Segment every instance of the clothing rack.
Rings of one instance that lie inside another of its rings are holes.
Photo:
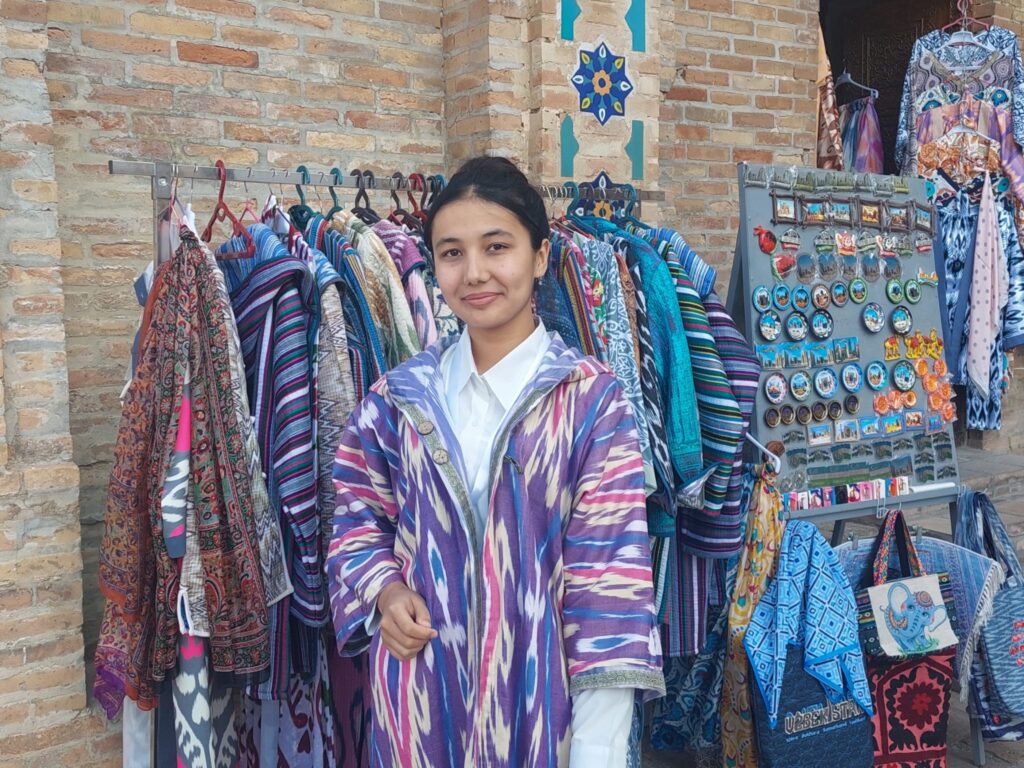
[[[220,181],[223,177],[225,181],[245,184],[294,185],[305,187],[385,191],[418,190],[408,178],[374,177],[365,175],[335,176],[329,172],[294,170],[227,167],[222,170],[216,166],[149,161],[109,160],[108,165],[109,174],[150,177],[154,213],[154,243],[158,264],[171,257],[169,230],[171,207],[176,179]],[[564,200],[587,199],[641,203],[645,201],[660,202],[665,200],[665,193],[661,191],[638,190],[631,187],[599,187],[589,183],[577,184],[571,182],[557,185],[535,185],[536,189],[548,200]],[[434,182],[428,177],[425,181],[429,184]]]

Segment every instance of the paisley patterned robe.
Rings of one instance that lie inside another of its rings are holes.
[[[571,696],[592,688],[631,687],[651,698],[664,693],[660,647],[655,618],[642,460],[631,410],[609,369],[554,339],[534,381],[523,391],[496,440],[489,464],[493,483],[487,527],[478,537],[462,457],[438,390],[441,347],[435,345],[387,374],[356,410],[345,433],[333,471],[339,498],[327,566],[333,618],[339,646],[347,654],[369,650],[374,719],[370,761],[376,765],[481,766],[567,766],[571,739]],[[363,625],[383,586],[401,579],[423,596],[439,635],[415,659],[402,663],[390,655],[379,636],[368,639]]]

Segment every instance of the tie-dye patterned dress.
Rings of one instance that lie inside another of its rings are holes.
[[[567,767],[571,740],[571,697],[587,689],[618,687],[639,688],[647,699],[664,693],[660,645],[655,618],[642,460],[631,410],[614,376],[605,367],[554,339],[534,380],[524,390],[497,437],[490,462],[493,484],[486,530],[478,532],[467,489],[464,462],[439,392],[441,345],[436,345],[385,375],[354,413],[337,454],[334,476],[339,498],[327,566],[332,614],[339,647],[351,654],[368,651],[374,716],[370,763],[382,766]],[[413,660],[403,663],[389,654],[378,633],[368,639],[363,626],[383,586],[401,579],[423,596],[439,635]]]

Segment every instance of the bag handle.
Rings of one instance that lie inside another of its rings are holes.
[[[898,509],[890,512],[887,517],[882,531],[879,535],[873,566],[873,582],[875,586],[886,583],[889,563],[892,551],[892,544],[896,545],[900,563],[900,572],[902,576],[921,576],[925,574],[902,510]]]

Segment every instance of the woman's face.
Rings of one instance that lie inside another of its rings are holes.
[[[493,331],[523,320],[532,320],[532,301],[534,280],[545,273],[550,245],[546,239],[536,251],[532,246],[528,230],[512,212],[502,206],[476,198],[465,198],[447,205],[438,212],[433,224],[433,248],[436,278],[445,299],[455,313],[471,329]]]

